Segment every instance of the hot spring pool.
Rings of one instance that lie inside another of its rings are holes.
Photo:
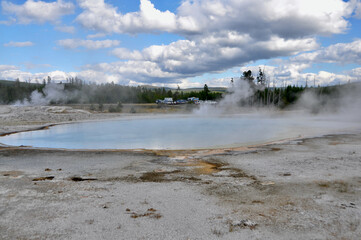
[[[140,117],[103,121],[76,123],[55,126],[45,130],[18,133],[6,136],[0,138],[0,142],[7,145],[18,146],[22,145],[27,146],[53,148],[78,149],[168,149],[172,150],[232,147],[262,143],[312,134],[321,134],[330,129],[335,129],[340,124],[336,121],[324,120],[315,118],[305,119],[300,118],[264,117],[257,115],[242,115],[218,117],[197,117],[189,115],[179,116],[161,116],[149,118]]]

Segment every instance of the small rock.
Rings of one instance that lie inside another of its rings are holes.
[[[92,219],[84,221],[88,224],[90,224],[90,225],[94,223],[94,219]]]
[[[270,185],[274,185],[275,183],[271,181],[265,181],[267,182],[262,182],[261,185],[265,186]]]
[[[345,209],[346,207],[349,208],[356,208],[356,205],[353,203],[349,203],[351,204],[341,204],[341,208]]]

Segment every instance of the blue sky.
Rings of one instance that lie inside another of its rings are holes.
[[[206,83],[210,86],[228,86],[231,77],[239,77],[244,70],[251,69],[256,75],[259,67],[265,70],[270,82],[281,86],[285,81],[289,84],[303,84],[310,79],[316,79],[319,85],[328,85],[361,80],[361,4],[359,0],[344,1],[340,0],[271,0],[266,2],[259,0],[186,0],[182,1],[154,0],[129,1],[121,0],[50,0],[44,1],[28,0],[0,1],[0,79],[15,79],[39,81],[49,75],[56,81],[76,76],[85,80],[99,83],[112,82],[128,85],[140,85],[144,84],[162,86],[200,87]]]

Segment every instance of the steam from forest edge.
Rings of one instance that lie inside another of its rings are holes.
[[[38,90],[34,90],[31,94],[30,99],[25,99],[22,101],[18,101],[13,105],[19,106],[23,105],[27,106],[36,105],[48,105],[54,102],[58,103],[59,102],[65,103],[68,99],[72,97],[75,93],[64,90],[64,85],[62,84],[50,83],[43,88],[43,93],[39,92]]]
[[[283,108],[283,113],[302,115],[335,116],[341,117],[345,119],[357,119],[361,120],[361,83],[359,82],[338,86],[332,86],[325,88],[307,88],[298,96],[298,100],[295,103]],[[218,115],[256,111],[259,113],[275,114],[279,113],[278,105],[271,104],[267,105],[250,103],[252,102],[252,96],[259,90],[263,90],[262,87],[246,80],[241,79],[231,84],[227,92],[217,105],[201,104],[199,108],[194,111],[194,114],[201,116],[213,115]],[[269,88],[270,94],[274,94],[274,89]],[[331,92],[326,94],[322,92],[327,90]],[[272,97],[278,98],[277,95]]]

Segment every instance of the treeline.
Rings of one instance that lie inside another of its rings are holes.
[[[9,81],[1,80],[0,83],[0,104],[9,104],[14,103],[17,101],[21,101],[25,99],[29,99],[31,95],[32,92],[36,90],[40,92],[41,92],[43,88],[45,85],[40,84],[36,83],[21,82],[17,79],[16,81]]]
[[[174,89],[124,86],[112,83],[102,84],[90,84],[78,79],[69,79],[64,83],[51,83],[51,79],[49,78],[41,83],[20,82],[19,80],[11,81],[0,80],[0,104],[13,104],[17,102],[31,101],[31,96],[34,91],[49,99],[49,104],[76,104],[81,103],[98,104],[123,103],[153,103],[158,99],[173,98],[173,100],[184,99],[191,97],[196,97],[202,100],[218,100],[222,98],[222,94],[229,94],[209,90],[207,84],[202,91],[184,91],[180,89]],[[348,88],[352,88],[352,84],[348,84],[339,86],[315,87],[291,86],[276,88],[264,87],[259,90],[260,88],[256,86],[253,76],[248,72],[238,81],[248,80],[254,88],[254,94],[246,99],[241,100],[240,105],[254,107],[275,106],[283,108],[296,102],[305,91],[312,91],[321,104],[332,99],[338,99],[342,91]],[[259,76],[256,80],[262,82]],[[55,85],[55,90],[51,91]]]
[[[340,98],[341,92],[352,87],[347,85],[335,86],[315,87],[293,86],[290,85],[284,88],[266,88],[263,90],[256,90],[254,95],[246,99],[242,100],[240,104],[243,106],[252,106],[256,107],[271,106],[276,106],[282,108],[284,108],[297,102],[297,101],[305,91],[312,93],[312,96],[316,98],[320,104],[324,104],[331,99],[335,99],[336,100]]]
[[[44,80],[42,84],[36,83],[13,81],[0,81],[0,103],[5,104],[13,104],[17,102],[22,102],[26,101],[31,102],[31,96],[34,91],[38,92],[49,99],[51,99],[52,95],[57,95],[57,97],[48,102],[51,104],[71,104],[84,103],[97,104],[101,103],[103,104],[123,102],[124,103],[153,103],[158,99],[173,98],[173,100],[184,99],[191,97],[197,97],[202,100],[216,100],[222,98],[222,93],[218,92],[210,92],[207,87],[201,91],[183,91],[179,89],[175,90],[161,88],[137,87],[125,86],[112,83],[102,84],[90,84],[78,79],[68,79],[63,83],[51,83],[51,79],[49,77],[47,82]],[[52,85],[54,89],[56,84],[56,91],[51,91]]]
[[[247,98],[240,101],[241,106],[261,107],[272,106],[276,106],[280,108],[284,108],[297,102],[297,101],[302,95],[306,91],[312,94],[312,97],[315,98],[320,105],[320,107],[330,101],[335,103],[340,99],[342,94],[350,90],[355,87],[361,85],[356,83],[356,85],[348,83],[343,85],[333,86],[325,86],[323,87],[319,86],[315,87],[289,85],[286,87],[267,87],[268,83],[269,83],[264,72],[260,68],[256,78],[253,76],[251,70],[245,71],[238,81],[247,81],[250,87],[254,89],[254,94]],[[231,82],[233,85],[233,78]]]

